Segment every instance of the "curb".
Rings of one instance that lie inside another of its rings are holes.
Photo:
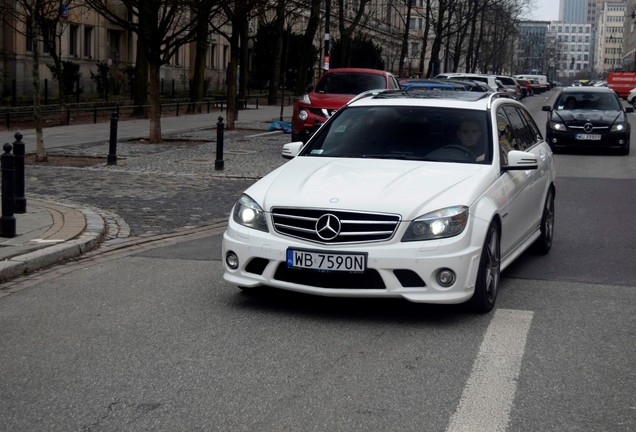
[[[74,207],[83,213],[85,219],[86,225],[82,233],[76,238],[20,255],[16,256],[4,261],[0,262],[0,283],[25,274],[34,272],[69,259],[74,258],[86,252],[94,249],[98,247],[104,239],[106,234],[106,225],[103,219],[98,213],[86,208]]]

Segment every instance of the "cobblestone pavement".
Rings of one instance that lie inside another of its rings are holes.
[[[285,162],[281,155],[282,145],[290,141],[290,136],[279,131],[267,133],[251,130],[226,131],[224,135],[224,170],[215,170],[216,148],[216,129],[208,129],[166,136],[163,144],[153,144],[134,142],[119,142],[117,147],[118,165],[102,164],[85,168],[53,167],[29,165],[25,166],[25,188],[27,194],[95,207],[109,225],[109,238],[173,231],[178,228],[207,225],[220,218],[226,218],[234,202],[248,186]],[[85,144],[53,149],[48,153],[71,156],[106,156],[109,151],[107,142],[95,144]]]

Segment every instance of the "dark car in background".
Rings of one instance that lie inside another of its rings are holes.
[[[546,128],[546,140],[554,152],[570,147],[585,148],[599,148],[616,149],[620,154],[628,155],[630,150],[630,133],[631,127],[626,114],[635,110],[631,107],[624,107],[616,93],[607,87],[584,87],[570,87],[564,88],[557,98],[553,106],[544,106],[542,110],[548,112]]]
[[[326,71],[320,78],[316,85],[308,88],[308,92],[301,97],[294,105],[292,121],[292,141],[301,141],[306,142],[320,124],[324,123],[331,115],[357,95],[369,90],[384,89],[400,89],[400,85],[396,77],[389,72],[374,69],[354,68],[338,68]]]

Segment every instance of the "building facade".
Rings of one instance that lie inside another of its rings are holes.
[[[623,36],[625,28],[625,17],[626,5],[624,1],[607,1],[603,3],[602,8],[598,13],[596,40],[595,63],[596,72],[601,76],[605,76],[608,72],[618,70],[623,70],[623,58],[624,54],[623,45]]]
[[[624,70],[629,71],[636,71],[636,0],[628,0],[625,11],[623,35],[623,43],[622,62]]]
[[[593,57],[593,46],[594,39],[591,24],[586,24],[582,23],[578,24],[561,22],[552,22],[550,25],[550,32],[553,36],[555,40],[553,54],[556,76],[556,80],[568,82],[575,78],[587,73],[588,75],[592,73]]]
[[[587,22],[588,12],[588,0],[560,0],[559,21],[566,23],[583,23]]]
[[[550,26],[550,21],[521,21],[519,24],[519,38],[517,46],[517,61],[516,74],[547,74],[550,67],[550,61],[554,58],[551,54],[548,49],[551,45],[549,36]]]

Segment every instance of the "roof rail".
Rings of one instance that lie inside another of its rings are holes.
[[[490,109],[492,104],[495,99],[504,98],[516,100],[515,98],[514,98],[509,94],[505,92],[496,92],[494,93],[490,93],[489,95],[489,99],[487,104],[487,108]]]
[[[394,90],[396,89],[376,89],[374,90],[368,90],[357,95],[350,100],[347,104],[348,105],[355,101],[365,98],[377,96],[377,95],[388,91]]]

